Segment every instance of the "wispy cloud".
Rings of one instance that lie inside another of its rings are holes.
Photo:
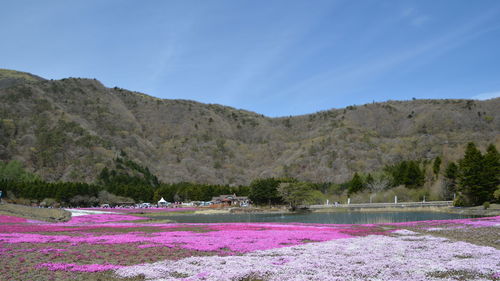
[[[425,23],[429,22],[430,18],[429,16],[425,15],[421,15],[416,17],[411,20],[411,25],[417,27],[423,26]]]
[[[241,92],[247,92],[252,89],[252,98],[261,98],[261,94],[267,92],[264,90],[272,81],[272,77],[287,72],[287,67],[291,66],[289,50],[294,46],[302,41],[313,30],[318,27],[327,16],[331,9],[337,5],[333,1],[327,8],[308,15],[302,15],[300,8],[289,15],[276,24],[267,28],[266,32],[259,36],[262,42],[257,44],[241,57],[234,59],[240,63],[238,68],[235,69],[230,81],[228,81],[219,89],[218,98],[222,102],[231,104],[241,99]],[[293,20],[300,15],[304,17],[300,20]],[[308,51],[303,49],[301,55],[304,56]],[[277,66],[280,70],[276,73]],[[299,58],[294,58],[295,62]]]
[[[491,26],[484,25],[490,19],[498,15],[498,11],[491,11],[481,17],[473,19],[445,35],[434,38],[423,42],[413,47],[405,49],[399,51],[388,55],[375,57],[371,59],[363,58],[347,65],[336,66],[328,71],[316,74],[293,85],[277,94],[283,97],[285,96],[290,99],[301,99],[305,93],[313,93],[317,90],[326,89],[330,88],[338,93],[344,90],[351,91],[362,88],[363,84],[373,80],[382,75],[400,68],[398,67],[404,64],[408,68],[417,67],[483,34],[492,30]],[[332,99],[327,97],[324,99]]]
[[[151,63],[152,72],[149,77],[153,84],[160,83],[162,79],[164,79],[171,73],[177,70],[176,68],[179,64],[182,56],[184,47],[187,36],[196,24],[196,20],[190,17],[180,24],[176,24],[176,29],[167,31],[161,35],[163,37],[160,47],[157,52],[158,53],[151,54],[152,65]]]
[[[405,9],[402,13],[402,17],[406,19],[410,24],[411,25],[415,27],[420,27],[429,22],[431,18],[429,17],[431,16],[422,13],[416,9],[414,8],[407,8],[409,9]]]
[[[482,100],[486,100],[500,97],[500,91],[496,91],[498,92],[488,92],[479,94],[471,97],[471,99]]]

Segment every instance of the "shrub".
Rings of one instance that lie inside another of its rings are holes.
[[[45,198],[40,204],[40,206],[47,207],[52,207],[56,205],[57,205],[57,201],[55,199],[51,198]]]
[[[495,201],[500,201],[500,188],[498,188],[494,193],[494,198],[497,200]]]
[[[483,205],[484,210],[486,210],[490,207],[490,203],[488,202],[484,202]]]
[[[467,205],[466,202],[465,198],[461,195],[458,195],[453,202],[453,206],[456,207],[463,207]]]

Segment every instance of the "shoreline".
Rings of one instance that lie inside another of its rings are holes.
[[[368,213],[375,212],[435,212],[455,214],[489,217],[492,216],[500,216],[500,204],[491,204],[490,208],[485,210],[482,206],[470,207],[455,207],[445,206],[441,207],[431,206],[409,207],[380,207],[376,208],[356,207],[337,207],[317,209],[311,211],[320,213],[327,212],[325,213],[346,212],[364,212]]]
[[[383,207],[335,207],[316,209],[310,209],[292,212],[284,208],[271,208],[267,207],[259,208],[258,207],[246,208],[206,209],[191,210],[172,212],[134,212],[133,215],[152,219],[159,217],[164,217],[188,215],[202,216],[207,215],[227,215],[250,214],[281,214],[285,215],[289,214],[312,213],[373,213],[396,212],[429,212],[444,213],[483,217],[500,216],[500,204],[491,204],[490,208],[485,210],[482,206],[470,207],[432,206],[404,207],[385,206]],[[78,216],[77,214],[72,214],[75,209],[64,210],[54,209],[35,208],[26,206],[11,204],[2,204],[0,208],[0,214],[19,216],[30,219],[54,222],[63,221],[69,221],[71,217]],[[88,214],[94,213],[88,210],[78,210],[77,213]],[[105,212],[95,212],[98,213],[113,213],[112,209]]]
[[[500,216],[500,204],[492,204],[492,206],[485,210],[482,206],[472,207],[451,207],[447,206],[439,207],[432,206],[410,207],[381,207],[377,208],[353,207],[336,207],[320,209],[312,210],[312,212],[317,212],[321,213],[325,212],[329,213],[340,212],[404,212],[414,212],[418,211],[435,212],[458,214],[468,215],[475,216]]]
[[[316,209],[309,209],[302,211],[291,211],[283,209],[271,208],[273,209],[265,208],[258,208],[246,209],[242,208],[232,209],[213,209],[196,211],[190,215],[227,214],[289,214],[309,212],[314,213],[328,213],[363,212],[369,213],[382,212],[435,212],[467,215],[476,216],[500,216],[500,204],[491,204],[490,208],[485,210],[482,206],[470,207],[435,206],[402,207],[385,206],[383,207],[335,207]]]

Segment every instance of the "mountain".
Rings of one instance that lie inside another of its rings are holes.
[[[5,69],[0,69],[0,89],[5,88],[7,88],[13,85],[28,82],[36,82],[45,80],[45,79],[29,73]]]
[[[320,182],[339,182],[349,179],[355,171],[370,172],[404,159],[433,159],[440,154],[445,161],[460,159],[465,143],[473,141],[483,148],[488,143],[500,144],[500,98],[485,101],[449,99],[437,100],[388,101],[325,111],[293,117],[271,118],[252,112],[214,104],[204,104],[194,101],[161,99],[119,88],[107,88],[95,79],[70,78],[59,80],[46,80],[31,74],[0,69],[0,160],[16,160],[23,162],[28,169],[48,180],[83,181],[92,182],[104,167],[114,165],[113,159],[123,152],[140,165],[147,167],[164,182],[186,181],[225,184],[248,184],[252,179],[276,176],[292,176],[299,179]]]

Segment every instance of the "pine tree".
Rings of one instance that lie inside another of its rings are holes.
[[[496,148],[493,144],[490,144],[487,149],[486,153],[483,160],[483,171],[482,178],[484,182],[484,186],[483,187],[485,194],[488,198],[485,200],[490,201],[494,201],[494,193],[500,185],[500,155]]]
[[[455,181],[457,178],[458,171],[458,167],[454,162],[450,162],[445,170],[445,177],[451,180]]]
[[[250,186],[251,192],[250,190],[249,198],[256,204],[278,204],[282,202],[282,199],[278,192],[277,188],[282,181],[272,178],[266,179],[260,179],[252,181]]]
[[[444,172],[444,192],[443,196],[447,199],[450,199],[454,197],[452,197],[456,192],[458,170],[458,166],[453,162],[450,162],[447,166]]]
[[[384,170],[391,176],[391,185],[393,186],[404,185],[409,188],[414,188],[422,186],[425,180],[425,176],[424,172],[420,167],[419,162],[410,160],[408,161],[403,161],[399,163],[392,166],[386,166]]]
[[[439,174],[442,161],[440,157],[439,156],[435,158],[433,165],[433,171],[436,176],[438,176],[438,174]]]
[[[419,164],[415,161],[408,161],[407,169],[406,173],[405,186],[409,187],[410,188],[414,188],[419,187],[423,185],[425,180],[425,176],[423,171],[419,166]]]
[[[109,179],[110,175],[109,171],[107,167],[104,167],[98,177],[98,179],[101,183],[105,185],[109,183]]]
[[[488,200],[488,193],[484,191],[483,187],[484,183],[482,176],[484,174],[483,170],[483,156],[474,143],[470,142],[467,146],[465,153],[464,158],[459,161],[458,186],[459,190],[465,197],[468,204],[475,205],[479,205]]]
[[[363,190],[365,186],[362,179],[361,178],[358,174],[359,173],[355,173],[352,179],[349,184],[348,191],[348,195],[350,195],[358,192]]]

